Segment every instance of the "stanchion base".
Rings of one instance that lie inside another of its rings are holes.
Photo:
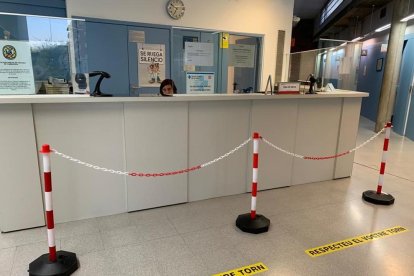
[[[252,233],[257,234],[265,232],[267,232],[270,224],[270,220],[265,217],[266,216],[256,214],[256,215],[255,219],[251,219],[250,214],[251,213],[247,213],[245,214],[239,215],[236,221],[236,226],[241,230],[244,232]]]
[[[393,196],[389,194],[383,193],[379,194],[375,191],[371,190],[369,190],[362,193],[362,198],[366,201],[374,204],[383,205],[389,205],[393,204],[395,200]]]
[[[41,276],[62,275],[66,276],[70,275],[74,272],[79,268],[79,264],[75,253],[64,251],[57,251],[57,261],[53,262],[49,261],[49,254],[44,254],[29,264],[29,269],[28,271],[30,276],[37,276],[37,275]]]

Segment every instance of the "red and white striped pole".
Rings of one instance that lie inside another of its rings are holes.
[[[385,137],[383,147],[383,151],[378,182],[377,189],[376,191],[370,190],[363,192],[362,197],[365,200],[371,203],[383,205],[390,205],[394,203],[395,199],[392,195],[382,192],[382,186],[383,188],[385,170],[388,152],[389,143],[392,124],[388,122],[385,127]]]
[[[259,151],[259,137],[260,139],[259,133],[255,132],[254,131],[253,138],[253,163],[252,184],[252,190],[251,195],[252,193],[251,206],[251,219],[255,219],[256,217],[256,205],[257,201],[256,200],[257,194],[258,174]]]
[[[377,189],[377,194],[381,194],[384,180],[384,176],[387,158],[388,152],[389,143],[391,126],[391,122],[388,122],[386,125],[385,138],[384,137],[383,151],[379,177]]]
[[[30,263],[28,271],[30,276],[47,276],[54,275],[58,276],[62,275],[70,275],[79,268],[79,263],[76,254],[71,252],[61,250],[57,252],[56,249],[54,226],[54,219],[52,201],[52,190],[51,167],[50,156],[51,150],[49,145],[45,143],[40,151],[43,157],[44,188],[44,196],[48,242],[49,254],[45,253]]]
[[[54,221],[52,199],[52,182],[51,177],[50,150],[50,146],[46,144],[42,146],[41,152],[43,157],[44,186],[44,193],[46,218],[47,226],[47,230],[49,250],[49,261],[54,262],[57,260],[56,255],[56,247],[54,229]]]
[[[258,174],[259,152],[259,141],[260,137],[259,133],[255,132],[253,134],[253,174],[252,174],[251,209],[250,213],[247,213],[239,215],[236,221],[236,226],[241,230],[245,232],[257,234],[267,232],[271,221],[264,216],[260,214],[256,214],[256,202],[258,183]]]

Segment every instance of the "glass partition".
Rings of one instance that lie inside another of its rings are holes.
[[[316,79],[317,90],[323,91],[329,82],[332,84],[334,88],[349,90],[357,90],[357,78],[359,67],[362,45],[362,43],[355,42],[355,43],[350,42],[340,46],[295,53],[290,53],[289,81],[296,82],[300,82],[303,84],[302,89],[307,89],[306,85],[309,80],[311,74],[313,74]]]
[[[258,81],[260,73],[260,63],[261,43],[262,39],[260,36],[226,33],[227,32],[203,30],[184,28],[173,28],[172,44],[172,78],[178,88],[179,93],[195,94],[218,93],[250,93],[258,90]]]
[[[72,19],[0,13],[0,47],[2,51],[0,58],[0,95],[39,94],[56,94],[85,93],[89,91],[87,74],[88,70],[85,39],[85,26],[84,21]]]

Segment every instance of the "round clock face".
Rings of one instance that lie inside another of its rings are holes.
[[[169,0],[167,4],[167,11],[171,18],[172,17],[174,19],[179,19],[183,16],[185,11],[185,7],[183,1],[181,0]]]

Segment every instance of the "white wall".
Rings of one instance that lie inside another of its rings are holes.
[[[166,14],[166,6],[167,0],[87,0],[66,0],[68,17],[76,16],[148,23],[217,30],[242,33],[263,34],[264,36],[261,88],[265,87],[267,78],[270,73],[274,79],[276,59],[277,30],[286,30],[286,38],[284,50],[285,54],[290,54],[290,41],[292,26],[294,0],[212,0],[208,1],[202,0],[184,0],[186,11],[184,17],[179,20],[173,20]],[[287,61],[285,61],[283,70],[282,79],[287,81]]]

